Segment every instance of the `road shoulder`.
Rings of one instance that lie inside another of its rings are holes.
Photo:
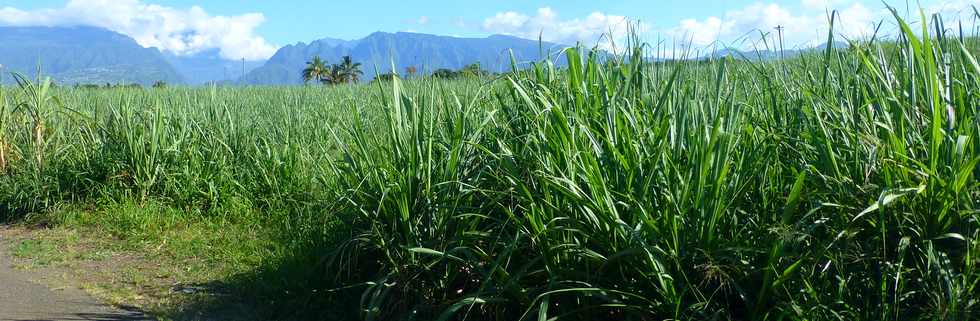
[[[30,259],[19,258],[14,255],[23,233],[9,227],[0,227],[0,285],[0,320],[152,320],[136,308],[115,307],[101,302],[82,289],[64,282],[57,269],[42,269],[30,268],[33,264]]]

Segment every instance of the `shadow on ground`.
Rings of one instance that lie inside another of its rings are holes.
[[[149,317],[138,309],[129,307],[116,307],[124,312],[120,313],[79,313],[71,315],[60,315],[55,318],[42,318],[10,319],[10,321],[93,321],[143,321],[156,320]]]
[[[324,248],[297,248],[289,258],[270,263],[253,271],[237,275],[229,279],[201,284],[184,284],[173,289],[175,293],[184,292],[187,300],[165,317],[179,320],[359,320],[358,308],[360,303],[361,289],[334,290],[339,287],[333,279],[326,277],[323,261],[316,253],[328,253]]]

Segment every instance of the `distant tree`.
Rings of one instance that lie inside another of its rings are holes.
[[[347,55],[342,58],[342,62],[338,65],[336,65],[337,73],[340,78],[338,83],[354,83],[359,82],[360,78],[363,74],[363,72],[361,69],[361,63],[354,63],[351,56]]]
[[[340,84],[345,82],[344,78],[341,72],[339,65],[335,64],[330,66],[327,72],[325,78],[321,79],[321,83],[325,85],[335,85]]]
[[[330,79],[331,73],[331,68],[327,65],[325,61],[320,58],[320,56],[314,56],[311,61],[307,62],[307,66],[302,72],[302,76],[305,84],[311,81],[315,81],[325,83]]]
[[[406,75],[409,77],[413,77],[417,72],[417,68],[414,66],[409,66],[405,68],[406,72]]]
[[[388,72],[390,73],[381,74],[375,77],[372,81],[373,82],[389,82],[393,80],[399,76],[393,72]]]
[[[163,81],[156,81],[152,86],[152,88],[158,89],[162,89],[167,87],[167,83]]]
[[[76,83],[75,88],[86,89],[99,89],[100,87],[99,85],[95,84],[77,84]]]
[[[490,72],[486,71],[481,68],[480,64],[474,63],[475,64],[466,65],[461,69],[457,71],[452,70],[444,68],[435,70],[432,74],[432,77],[436,78],[445,79],[452,79],[464,77],[482,77],[490,75]]]
[[[441,68],[443,69],[438,69],[433,72],[432,76],[436,78],[446,79],[450,79],[458,77],[458,73],[455,71],[449,69]]]
[[[485,76],[489,74],[488,72],[484,71],[479,63],[474,63],[463,67],[459,72],[461,76],[472,77],[481,77]]]

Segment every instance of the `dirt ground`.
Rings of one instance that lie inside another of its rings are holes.
[[[99,301],[75,284],[70,284],[63,279],[72,273],[56,268],[48,269],[29,269],[24,267],[34,264],[28,259],[18,258],[11,252],[17,243],[21,241],[26,232],[0,226],[0,320],[152,320],[137,309],[112,306]]]

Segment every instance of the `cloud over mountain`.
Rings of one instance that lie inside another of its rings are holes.
[[[625,16],[609,14],[596,11],[583,18],[562,19],[556,11],[549,7],[543,7],[538,9],[535,15],[528,15],[514,11],[500,12],[483,20],[483,30],[493,33],[515,36],[527,39],[538,39],[539,35],[545,41],[569,44],[581,42],[587,45],[594,45],[607,46],[609,39],[602,36],[612,35],[613,40],[620,41],[627,35],[632,21]]]
[[[101,27],[133,37],[141,46],[154,47],[180,55],[191,54],[207,50],[218,49],[223,58],[256,60],[267,58],[274,54],[277,48],[255,33],[255,29],[266,20],[262,13],[251,13],[234,16],[209,15],[204,9],[198,6],[182,9],[146,3],[139,0],[70,0],[64,7],[51,9],[23,10],[11,7],[0,7],[0,26],[70,26],[83,25]]]
[[[759,1],[714,14],[687,18],[674,22],[654,21],[635,21],[624,15],[596,11],[584,17],[572,18],[561,17],[558,12],[550,7],[539,8],[534,14],[515,11],[502,11],[484,19],[482,26],[483,31],[516,36],[529,39],[536,39],[540,36],[543,40],[571,44],[580,42],[590,45],[597,44],[608,49],[608,38],[622,43],[631,25],[637,29],[642,37],[662,37],[669,43],[679,44],[679,52],[665,54],[680,54],[690,49],[704,49],[714,47],[748,49],[767,46],[760,42],[764,33],[770,47],[776,43],[777,27],[782,30],[783,43],[788,48],[808,48],[826,42],[830,22],[829,15],[832,11],[837,13],[834,29],[838,39],[860,39],[869,37],[877,30],[880,35],[894,35],[897,29],[891,14],[884,5],[868,1],[850,0],[798,0],[796,4],[777,1]],[[948,20],[972,21],[973,6],[980,6],[980,0],[948,0],[922,8],[926,14],[940,13]],[[899,10],[900,14],[910,17],[908,22],[916,24],[919,16],[914,6],[909,8],[911,13],[904,12],[906,8],[902,6]]]

